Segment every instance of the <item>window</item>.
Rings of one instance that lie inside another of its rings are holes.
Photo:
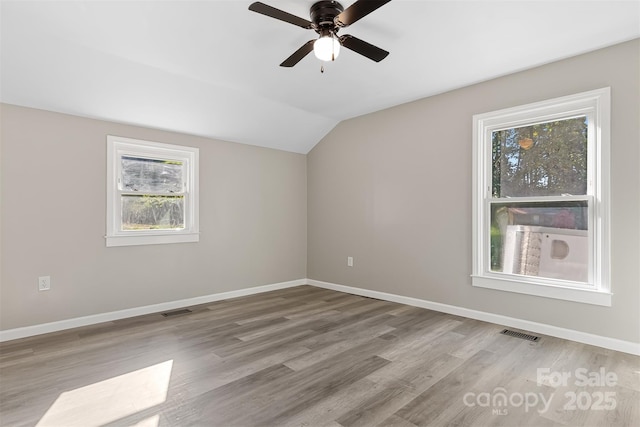
[[[609,199],[608,182],[610,90],[606,88],[570,96],[474,116],[473,254],[472,285],[481,287],[601,305],[611,305],[609,274]]]
[[[118,137],[108,136],[107,187],[107,229],[106,242],[107,246],[121,246],[168,243],[195,242],[199,240],[198,225],[198,149]]]

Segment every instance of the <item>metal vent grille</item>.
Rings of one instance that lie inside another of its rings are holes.
[[[518,338],[536,342],[540,339],[540,337],[529,334],[524,333],[510,330],[509,329],[505,329],[500,332],[500,333],[506,335]]]
[[[170,317],[174,316],[187,314],[192,313],[192,311],[188,309],[177,309],[179,310],[175,310],[167,312],[162,313],[162,316],[166,317]]]

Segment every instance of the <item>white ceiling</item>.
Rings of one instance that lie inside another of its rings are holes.
[[[311,53],[293,68],[283,68],[278,65],[305,42],[315,37],[315,33],[247,10],[252,0],[164,1],[1,1],[1,101],[7,103],[303,153],[309,152],[339,121],[639,37],[640,33],[640,0],[612,1],[546,0],[524,1],[449,0],[435,1],[394,0],[339,33],[352,34],[392,53],[379,64],[346,49],[320,73],[320,63]],[[263,0],[265,3],[307,19],[313,0]],[[343,0],[345,9],[354,0]]]

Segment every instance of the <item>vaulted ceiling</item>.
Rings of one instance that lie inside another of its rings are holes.
[[[163,1],[1,1],[1,102],[303,153],[309,152],[339,121],[640,37],[640,1],[519,0],[501,1],[471,0],[414,1],[393,0],[343,31],[391,52],[380,64],[345,49],[335,62],[325,63],[325,73],[320,73],[321,63],[311,53],[293,68],[278,67],[281,62],[308,40],[315,38],[315,33],[247,10],[251,0]],[[262,0],[268,4],[308,20],[313,0]],[[345,9],[354,0],[343,1]]]

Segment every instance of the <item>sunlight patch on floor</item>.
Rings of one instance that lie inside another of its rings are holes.
[[[160,416],[159,415],[155,415],[155,416],[150,417],[143,420],[135,424],[131,425],[131,427],[158,427],[159,423]]]
[[[52,426],[85,427],[103,425],[109,423],[163,403],[166,399],[173,363],[173,359],[165,362],[62,393],[40,420],[36,427]],[[149,427],[158,425],[159,417],[151,417],[144,420],[142,425]]]

